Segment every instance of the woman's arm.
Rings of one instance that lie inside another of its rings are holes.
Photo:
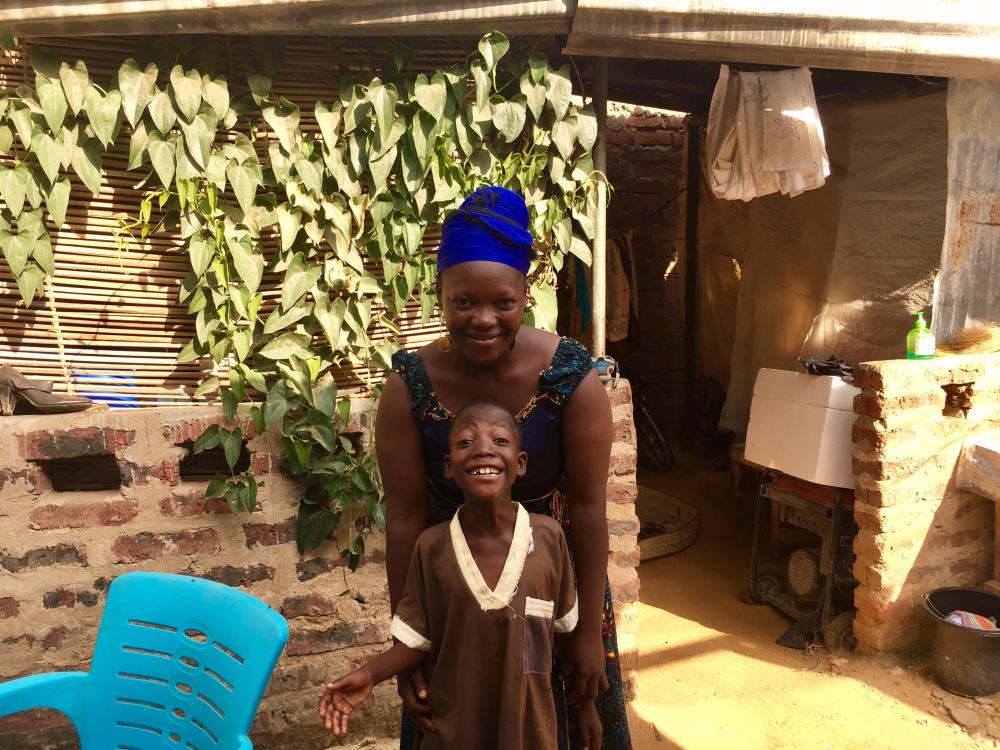
[[[390,373],[379,404],[375,428],[375,446],[386,499],[386,563],[391,611],[395,611],[402,595],[413,550],[417,539],[426,527],[428,515],[427,482],[423,461],[423,451],[418,429],[411,412],[411,393],[398,374]],[[434,732],[430,717],[431,708],[427,700],[426,682],[420,668],[398,675],[397,686],[406,712],[424,732]]]
[[[395,372],[388,377],[379,405],[375,428],[375,446],[386,499],[386,562],[391,608],[394,613],[404,588],[408,567],[417,538],[426,527],[428,514],[426,475],[423,463],[423,451],[416,423],[411,413],[411,395],[406,385]]]
[[[602,638],[603,608],[609,546],[606,506],[606,494],[612,437],[611,407],[602,383],[595,372],[590,372],[574,392],[564,410],[562,426],[567,489],[571,522],[570,528],[576,565],[579,606],[579,621],[568,648],[571,671],[568,677],[568,699],[572,702],[594,698],[602,687],[606,687],[604,650]]]

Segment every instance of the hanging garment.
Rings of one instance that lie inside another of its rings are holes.
[[[629,330],[630,286],[622,256],[622,250],[618,241],[612,240],[607,243],[607,341],[612,342],[620,341],[627,338]]]
[[[706,145],[709,179],[713,194],[718,198],[744,201],[777,192],[794,197],[807,190],[821,187],[830,173],[822,126],[820,121],[809,69],[803,68],[774,72],[732,72],[723,64],[710,107]]]

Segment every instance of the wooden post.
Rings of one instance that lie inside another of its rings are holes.
[[[593,152],[594,169],[598,172],[595,232],[593,243],[592,287],[593,357],[605,356],[606,336],[606,242],[607,220],[607,146],[606,139],[608,66],[606,57],[595,60],[593,82],[593,97],[598,129],[597,139]]]

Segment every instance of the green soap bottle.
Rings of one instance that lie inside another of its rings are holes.
[[[906,358],[911,359],[923,360],[933,358],[935,351],[935,338],[923,317],[923,312],[916,312],[915,327],[907,334]]]

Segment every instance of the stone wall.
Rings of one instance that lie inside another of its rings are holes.
[[[298,485],[280,472],[282,458],[273,435],[254,435],[252,422],[241,420],[250,464],[264,482],[255,513],[232,515],[225,503],[205,499],[205,467],[194,468],[184,462],[188,444],[208,425],[220,421],[218,410],[208,407],[91,412],[73,415],[1,418],[0,429],[0,681],[45,671],[87,669],[106,589],[115,576],[133,570],[154,570],[206,577],[241,588],[267,602],[289,620],[290,639],[257,716],[253,738],[260,749],[309,750],[327,746],[317,725],[316,704],[322,683],[385,647],[388,638],[389,612],[382,537],[369,540],[363,564],[352,574],[337,553],[344,546],[334,540],[301,557],[293,541]],[[609,480],[609,522],[612,530],[610,571],[622,632],[621,646],[627,667],[635,667],[633,607],[638,595],[635,499],[635,453],[628,385],[610,391],[616,421],[613,472]],[[64,719],[51,712],[30,712],[0,720],[0,750],[76,747]],[[398,703],[393,685],[383,684],[352,728],[353,737],[391,736],[397,729]],[[368,431],[368,413],[359,401],[350,429],[364,433]]]
[[[959,487],[956,477],[963,442],[1000,428],[1000,355],[965,355],[921,361],[897,360],[862,364],[856,374],[856,384],[864,390],[854,403],[858,418],[854,431],[854,466],[857,477],[855,516],[860,529],[855,546],[855,574],[861,584],[854,595],[858,613],[854,629],[862,648],[870,651],[895,650],[918,644],[928,622],[921,606],[921,595],[932,588],[947,586],[980,586],[992,577],[994,554],[994,503]]]

